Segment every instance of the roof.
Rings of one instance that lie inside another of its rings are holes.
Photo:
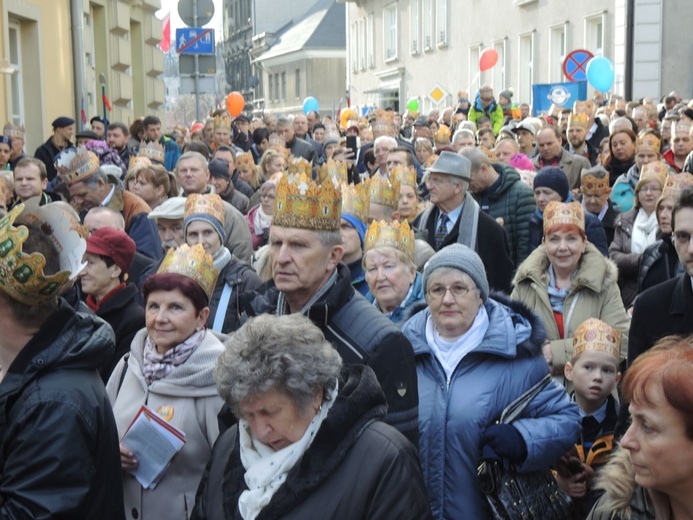
[[[259,61],[268,59],[303,50],[316,49],[314,50],[346,49],[346,24],[345,5],[338,3],[334,0],[318,0],[309,10],[307,14],[293,23],[288,25],[286,29],[278,35],[277,39],[270,49],[259,57]]]

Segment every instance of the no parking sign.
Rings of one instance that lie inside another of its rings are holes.
[[[587,81],[586,69],[589,62],[594,56],[594,54],[587,50],[581,49],[579,50],[575,50],[569,53],[564,60],[562,68],[565,76],[569,81]]]

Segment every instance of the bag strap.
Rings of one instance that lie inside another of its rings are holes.
[[[524,410],[535,397],[552,381],[552,377],[549,372],[545,377],[508,405],[503,411],[499,420],[499,423],[504,424],[509,424],[519,417]]]
[[[126,374],[128,369],[128,363],[130,354],[128,351],[123,358],[124,364],[123,368],[121,372],[118,385],[116,391],[116,396],[118,395],[123,383]]]

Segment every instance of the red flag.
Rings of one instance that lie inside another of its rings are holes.
[[[85,125],[86,124],[88,119],[87,118],[86,109],[85,111],[84,97],[82,97],[81,100],[81,120],[83,125]]]
[[[108,111],[111,111],[112,109],[111,103],[105,93],[102,96],[102,100],[104,105]]]
[[[159,45],[163,52],[169,52],[171,45],[171,38],[170,15],[168,11],[162,20],[163,31],[162,32],[162,39]]]

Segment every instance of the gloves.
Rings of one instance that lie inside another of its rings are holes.
[[[518,465],[523,463],[527,456],[527,449],[525,441],[519,431],[509,424],[494,424],[487,427],[483,433],[481,438],[482,442],[482,458],[487,460],[492,459],[499,460],[506,459],[511,462]]]

